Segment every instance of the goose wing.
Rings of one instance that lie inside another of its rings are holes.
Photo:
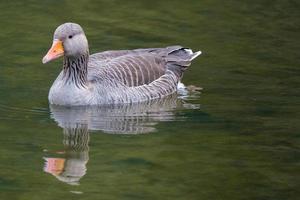
[[[90,61],[95,64],[106,74],[108,78],[116,82],[118,82],[130,87],[132,87],[151,83],[152,82],[157,79],[165,73],[166,69],[165,63],[163,57],[159,56],[154,53],[150,53],[152,49],[143,50],[142,49],[138,50],[133,50],[129,51],[125,50],[121,51],[110,51],[99,53],[92,55]]]
[[[107,78],[111,80],[111,82],[117,82],[129,87],[134,87],[152,83],[164,75],[169,70],[176,74],[179,80],[181,78],[184,70],[190,65],[193,58],[200,54],[199,52],[193,53],[190,49],[179,46],[170,46],[172,47],[144,49],[111,51],[107,51],[91,55],[89,63],[90,67],[95,68],[102,74],[94,73],[93,78],[99,79],[103,78]]]

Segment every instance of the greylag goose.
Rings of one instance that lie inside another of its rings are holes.
[[[172,46],[164,48],[155,48],[128,50],[106,51],[89,55],[88,41],[83,30],[80,25],[73,23],[65,23],[57,27],[54,33],[52,46],[42,60],[44,64],[59,57],[63,56],[63,68],[50,89],[48,97],[50,104],[63,105],[69,106],[86,105],[120,104],[146,101],[163,97],[171,94],[177,91],[177,85],[182,77],[185,69],[190,65],[192,60],[202,53],[199,51],[194,53],[191,49],[178,46]]]

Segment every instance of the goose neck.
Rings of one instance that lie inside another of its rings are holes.
[[[70,57],[66,56],[64,57],[63,68],[63,77],[65,81],[65,83],[71,84],[75,84],[76,87],[86,87],[87,83],[87,75],[88,57],[89,59],[88,52],[87,54],[78,56],[79,57]]]

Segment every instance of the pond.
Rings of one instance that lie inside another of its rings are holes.
[[[61,1],[13,0],[0,3],[0,138],[1,142],[0,153],[0,199],[138,199],[250,199],[295,199],[299,196],[300,126],[300,61],[299,57],[300,43],[300,3],[296,1],[270,1],[266,0],[242,1],[201,0],[173,1],[127,1],[113,0]],[[204,88],[199,92],[190,92],[155,101],[132,105],[107,106],[95,108],[67,108],[56,106],[49,106],[47,97],[49,89],[62,68],[62,59],[43,65],[41,61],[51,43],[54,30],[59,25],[69,21],[79,23],[85,31],[92,53],[114,49],[128,49],[166,46],[179,44],[203,52],[186,71],[182,80],[185,85]]]

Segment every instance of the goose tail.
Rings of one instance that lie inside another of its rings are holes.
[[[180,77],[182,77],[183,73],[191,64],[192,60],[199,56],[202,52],[201,51],[193,52],[190,48],[186,48],[181,46],[170,46],[172,47],[167,47],[167,52],[168,52],[166,57],[167,65],[168,69],[174,72]]]
[[[197,57],[203,53],[200,51],[198,51],[194,53],[192,51],[192,55],[191,60],[195,59]]]
[[[189,55],[190,55],[190,60],[192,60],[196,58],[197,57],[203,53],[200,51],[194,52],[189,48],[183,48],[184,51]]]

